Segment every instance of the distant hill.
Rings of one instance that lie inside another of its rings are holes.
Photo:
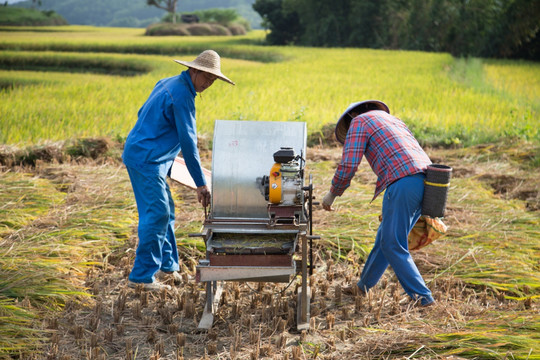
[[[39,26],[60,25],[64,25],[68,24],[65,19],[54,11],[42,11],[31,9],[20,8],[4,6],[0,6],[0,25],[17,26]]]
[[[53,10],[67,20],[70,24],[79,25],[109,26],[118,27],[146,27],[153,23],[159,22],[166,12],[153,6],[147,6],[145,0],[42,0],[39,10]],[[179,0],[178,5],[178,13],[215,8],[234,8],[243,17],[248,20],[253,28],[261,28],[261,19],[258,13],[253,10],[252,5],[256,0]],[[24,1],[13,4],[13,6],[29,8],[33,6],[31,1]]]

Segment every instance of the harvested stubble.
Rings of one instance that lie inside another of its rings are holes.
[[[403,293],[391,271],[387,272],[379,285],[365,297],[354,297],[342,293],[340,302],[335,291],[357,280],[365,252],[373,241],[375,226],[365,226],[364,220],[372,216],[374,225],[377,220],[377,204],[367,205],[352,197],[360,196],[368,202],[373,187],[358,183],[352,185],[358,190],[337,201],[337,211],[326,216],[334,218],[341,228],[331,228],[332,223],[316,224],[315,228],[328,238],[316,248],[317,269],[311,280],[315,290],[312,318],[312,330],[302,335],[294,331],[296,299],[293,286],[284,291],[284,284],[248,284],[226,283],[224,300],[220,305],[211,340],[216,346],[208,350],[207,334],[194,332],[202,312],[204,288],[191,280],[196,259],[203,257],[199,244],[185,240],[182,235],[196,231],[202,219],[193,194],[173,185],[178,198],[179,235],[184,283],[176,291],[157,294],[127,290],[125,280],[133,259],[134,242],[129,240],[135,228],[135,220],[125,218],[126,213],[135,214],[134,204],[116,198],[117,191],[128,197],[129,182],[124,172],[103,165],[71,172],[69,167],[55,165],[56,170],[43,171],[51,185],[46,195],[54,194],[54,179],[71,179],[68,193],[57,193],[60,200],[53,210],[38,212],[34,220],[22,223],[17,239],[24,242],[28,239],[47,239],[43,231],[53,235],[53,239],[64,239],[58,229],[76,224],[80,229],[88,223],[88,235],[93,234],[101,222],[93,221],[86,223],[68,217],[101,216],[108,212],[126,221],[114,228],[106,220],[102,231],[116,229],[112,234],[128,234],[105,237],[111,241],[107,246],[99,242],[103,235],[91,236],[92,247],[81,247],[74,241],[64,240],[65,248],[57,249],[57,255],[77,244],[76,253],[96,249],[95,255],[88,255],[87,262],[71,265],[76,267],[88,264],[93,267],[87,272],[80,271],[80,281],[95,292],[94,297],[68,303],[61,317],[48,316],[47,322],[58,334],[47,349],[48,354],[67,359],[83,358],[97,341],[103,350],[94,350],[93,356],[111,359],[165,357],[202,358],[211,351],[222,357],[249,358],[254,355],[253,345],[268,358],[316,357],[321,359],[346,358],[352,354],[362,358],[404,358],[413,355],[417,358],[458,354],[467,357],[527,357],[532,348],[532,359],[537,351],[538,316],[537,287],[528,285],[515,288],[507,284],[498,285],[496,293],[490,283],[493,272],[481,271],[481,284],[472,283],[468,274],[472,268],[488,269],[490,259],[504,255],[495,265],[535,285],[535,276],[515,266],[516,259],[523,266],[529,266],[527,244],[509,245],[510,253],[494,248],[494,237],[475,236],[473,245],[465,234],[480,223],[486,233],[496,234],[500,231],[516,234],[532,225],[526,222],[488,222],[490,214],[483,214],[474,208],[485,202],[498,209],[509,209],[514,215],[535,218],[515,204],[508,205],[470,181],[460,180],[460,188],[454,190],[449,222],[452,230],[446,239],[413,256],[434,293],[439,305],[425,309],[415,307]],[[89,185],[97,179],[107,178],[111,186],[95,190]],[[531,302],[515,300],[511,295],[524,294]],[[322,176],[325,172],[313,164],[312,171]],[[37,219],[48,226],[34,228]],[[22,249],[14,246],[11,256]],[[322,214],[316,212],[316,219],[323,219]],[[534,233],[525,232],[530,241]],[[118,240],[126,245],[116,247]],[[470,213],[478,215],[477,219],[471,218]],[[100,211],[105,204],[108,211]],[[57,221],[43,221],[49,217]],[[70,201],[61,201],[65,195]]]

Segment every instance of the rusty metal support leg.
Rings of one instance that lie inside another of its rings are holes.
[[[305,330],[309,329],[310,321],[310,289],[308,285],[308,272],[307,263],[308,259],[307,242],[307,237],[305,234],[301,236],[302,244],[302,262],[301,287],[298,292],[297,309],[297,330]]]
[[[217,310],[218,305],[222,294],[223,289],[222,282],[212,281],[208,281],[206,284],[206,302],[202,316],[197,329],[202,329],[206,330],[211,328],[213,323],[214,314]]]

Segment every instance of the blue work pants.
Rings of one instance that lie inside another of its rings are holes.
[[[374,246],[368,257],[357,285],[361,289],[365,291],[376,285],[389,265],[392,267],[401,285],[407,294],[415,300],[420,300],[422,305],[433,303],[433,298],[411,256],[408,249],[408,234],[416,223],[421,214],[421,205],[423,197],[425,174],[415,174],[398,180],[387,187],[384,196],[382,208],[382,221],[378,229]]]
[[[156,271],[161,270],[166,272],[177,271],[179,266],[177,246],[174,231],[175,212],[173,199],[166,178],[172,162],[166,163],[153,165],[143,164],[136,166],[126,166],[131,182],[135,196],[139,216],[138,231],[138,244],[133,268],[129,276],[129,280],[139,283],[154,283]]]

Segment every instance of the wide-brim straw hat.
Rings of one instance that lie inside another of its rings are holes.
[[[205,50],[197,56],[197,58],[191,62],[179,60],[173,60],[176,62],[185,66],[209,73],[215,75],[220,79],[234,85],[236,84],[232,81],[221,72],[220,57],[216,51],[212,50]]]
[[[352,118],[349,113],[353,111],[358,112],[359,114],[374,110],[381,110],[390,113],[388,106],[381,101],[377,100],[367,100],[350,104],[349,106],[340,117],[336,125],[335,132],[336,139],[342,144],[344,144],[345,140]]]

